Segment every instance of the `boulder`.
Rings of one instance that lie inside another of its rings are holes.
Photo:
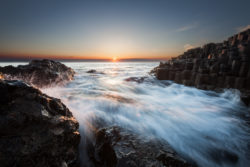
[[[13,81],[0,80],[0,96],[1,94],[0,103],[0,167],[7,167],[19,166],[32,167],[34,166],[39,167],[46,167],[50,166],[59,167],[73,167],[78,166],[78,145],[80,141],[80,135],[78,130],[79,124],[67,107],[58,99],[50,97],[44,94],[37,89],[26,84],[24,82],[12,80]]]
[[[89,151],[89,155],[93,162],[95,166],[100,167],[153,167],[151,166],[160,167],[165,167],[163,166],[172,167],[170,166],[179,167],[186,167],[191,165],[184,160],[172,149],[168,143],[163,142],[156,139],[148,139],[137,134],[135,134],[131,131],[120,128],[121,127],[113,127],[103,128],[98,130],[95,135],[95,141],[92,149]]]
[[[22,80],[29,84],[40,88],[43,87],[48,87],[56,85],[60,85],[65,83],[73,79],[75,72],[70,68],[59,62],[57,62],[50,60],[45,59],[43,60],[35,60],[31,61],[28,65],[19,65],[18,67],[8,66],[4,67],[0,67],[0,71],[3,75],[5,79],[10,80]]]
[[[90,69],[92,70],[88,70],[87,73],[98,74],[104,74],[104,72],[100,72],[94,69]]]

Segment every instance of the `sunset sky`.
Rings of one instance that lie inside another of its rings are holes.
[[[202,45],[209,42],[219,42],[247,27],[247,25],[250,29],[250,0],[244,0],[171,0],[115,0],[111,1],[107,0],[0,0],[0,52],[1,56],[24,56],[33,58],[37,57],[56,56],[56,58],[76,58],[99,59],[111,59],[116,56],[118,59],[127,58],[164,58],[178,55],[186,49]]]

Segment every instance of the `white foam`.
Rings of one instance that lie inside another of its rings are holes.
[[[172,84],[168,86],[164,85],[165,81],[157,81],[151,77],[141,84],[134,82],[127,82],[123,80],[129,77],[148,76],[148,72],[158,63],[70,63],[69,65],[78,73],[74,81],[64,88],[54,88],[42,90],[47,94],[61,98],[74,114],[80,124],[80,128],[87,130],[91,127],[91,120],[94,118],[102,118],[111,125],[114,124],[129,128],[146,137],[154,136],[167,141],[177,152],[193,160],[200,166],[245,166],[250,163],[248,154],[250,137],[249,132],[249,127],[242,117],[247,116],[247,109],[240,101],[239,96],[239,92],[232,90],[228,90],[223,93],[217,93],[210,91],[204,91],[176,84]],[[226,153],[232,153],[238,156],[238,163],[229,163]],[[95,69],[106,74],[90,74],[85,72],[91,69]]]

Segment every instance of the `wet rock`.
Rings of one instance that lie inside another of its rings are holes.
[[[70,68],[59,62],[57,62],[50,60],[45,59],[43,60],[35,60],[31,61],[28,65],[19,65],[18,67],[8,66],[4,67],[0,67],[0,71],[3,75],[4,78],[10,80],[22,80],[26,82],[27,83],[40,88],[42,87],[46,87],[63,84],[73,79],[75,72]]]
[[[145,79],[147,77],[131,77],[124,80],[128,82],[133,82],[142,83]]]
[[[0,92],[1,96],[0,101],[0,167],[8,167],[17,166],[34,167],[54,166],[56,167],[67,166],[71,167],[78,166],[78,145],[80,141],[80,135],[78,131],[79,124],[65,105],[58,99],[50,97],[42,93],[38,90],[20,81],[14,81],[0,80]]]
[[[139,136],[130,131],[123,129],[119,127],[110,127],[101,129],[96,132],[96,137],[93,149],[89,151],[89,155],[94,163],[95,166],[110,167],[148,167],[150,166],[161,167],[165,166],[170,167],[174,166],[177,167],[181,167],[192,166],[184,160],[178,155],[171,148],[167,143],[154,139],[147,139]]]
[[[224,150],[219,149],[216,149],[209,151],[209,154],[211,158],[219,164],[223,163],[221,162],[226,162],[226,163],[231,165],[229,166],[233,165],[236,165],[238,161],[238,157],[236,153],[235,155],[235,153]]]
[[[159,80],[168,80],[169,78],[169,70],[166,68],[158,68],[156,72],[157,75],[156,75]]]
[[[195,85],[199,86],[200,85],[206,85],[210,84],[210,78],[208,74],[198,74],[195,81]]]
[[[98,72],[97,70],[93,69],[89,70],[88,69],[87,73],[96,74],[105,74],[102,72]]]
[[[245,88],[245,83],[246,79],[242,77],[237,77],[235,81],[235,88],[240,89],[238,90],[243,89]]]
[[[250,63],[246,62],[243,62],[240,68],[239,76],[242,77],[246,77],[250,66]]]
[[[194,86],[201,89],[210,89],[215,90],[226,88],[234,88],[239,89],[242,93],[250,91],[249,81],[250,75],[250,29],[235,35],[231,37],[227,40],[222,43],[210,43],[205,45],[201,48],[190,49],[177,57],[171,59],[164,63],[161,63],[159,67],[154,68],[153,73],[157,79],[162,80],[170,80],[189,86]]]

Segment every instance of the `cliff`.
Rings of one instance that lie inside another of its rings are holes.
[[[202,47],[191,49],[176,57],[168,61],[163,63],[161,62],[159,66],[152,70],[152,71],[159,80],[171,80],[177,83],[186,85],[187,86],[194,86],[200,89],[213,90],[228,88],[232,88],[240,90],[244,95],[249,94],[250,90],[250,29],[235,35],[229,38],[222,43],[211,43],[207,44]],[[249,96],[242,99],[249,105],[250,100]]]

